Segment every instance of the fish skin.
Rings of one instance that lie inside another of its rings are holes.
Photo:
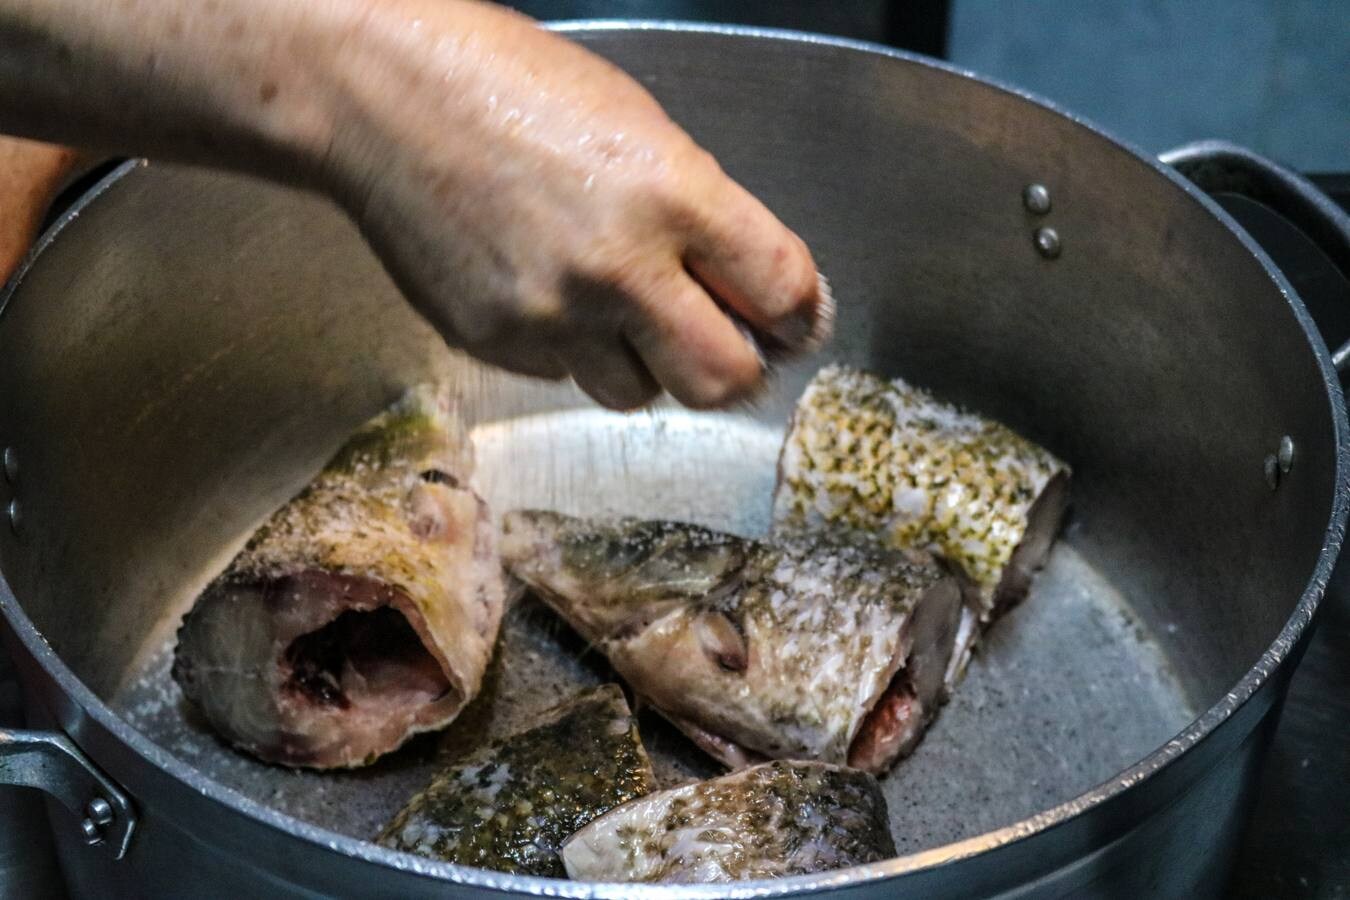
[[[269,517],[226,568],[201,594],[178,632],[173,677],[214,728],[237,747],[271,763],[317,768],[364,766],[420,732],[443,727],[478,693],[502,616],[503,590],[494,530],[485,504],[469,486],[473,465],[471,444],[445,389],[422,384],[360,428],[297,496]],[[353,641],[366,640],[367,652],[360,658],[335,659],[325,673],[304,677],[295,642],[336,623],[346,613],[376,613],[373,617],[342,618]]]
[[[558,851],[563,840],[599,815],[655,789],[655,779],[635,722],[619,686],[611,684],[585,691],[540,715],[537,721],[521,731],[481,747],[448,765],[392,819],[375,840],[384,846],[445,861],[515,874],[560,877],[566,876]]]
[[[501,546],[504,564],[600,651],[637,694],[721,762],[733,768],[768,758],[812,759],[844,764],[870,713],[902,673],[923,687],[908,733],[887,752],[874,754],[868,768],[882,772],[913,744],[941,703],[941,677],[952,649],[962,600],[958,581],[926,554],[902,554],[872,543],[840,541],[833,536],[800,536],[768,544],[681,523],[626,519],[613,522],[579,519],[548,511],[514,511],[504,515]]]
[[[968,578],[968,609],[961,624],[961,635],[947,680],[949,689],[956,683],[980,635],[995,619],[1026,596],[1034,573],[1043,563],[1067,507],[1070,468],[1058,458],[999,423],[944,402],[898,378],[889,380],[862,371],[832,364],[815,375],[796,405],[780,456],[773,508],[774,533],[829,528],[868,532],[893,547],[928,549],[952,563]]]
[[[571,879],[610,882],[715,883],[809,874],[889,859],[897,853],[888,826],[886,803],[875,778],[861,771],[817,762],[772,761],[713,779],[654,793],[625,804],[591,821],[563,843],[562,858]]]

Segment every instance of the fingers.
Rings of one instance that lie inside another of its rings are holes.
[[[466,351],[484,362],[523,375],[555,379],[569,374],[581,389],[605,407],[626,412],[647,405],[665,389],[678,401],[693,408],[721,407],[753,395],[762,385],[764,364],[757,350],[695,279],[677,267],[636,292],[597,296],[626,297],[621,307],[603,304],[609,312],[578,315],[591,331],[580,335],[573,330],[553,332],[548,340],[518,336],[514,340],[465,346]],[[603,326],[617,320],[628,322],[620,334]]]
[[[701,286],[683,271],[676,271],[640,299],[639,317],[627,326],[626,336],[656,380],[678,401],[692,408],[720,407],[750,397],[762,387],[765,366],[759,354]]]
[[[472,356],[490,365],[521,375],[552,380],[557,380],[567,377],[568,370],[551,349],[535,342],[512,342],[508,344],[484,344],[463,348]]]
[[[707,290],[748,322],[759,336],[767,337],[765,349],[790,354],[813,351],[829,336],[833,321],[833,303],[806,245],[742,187],[724,178],[719,195],[709,206],[715,211],[700,220],[686,252],[686,265]]]
[[[621,336],[608,342],[590,341],[567,344],[556,352],[560,361],[583,391],[606,407],[620,411],[634,410],[647,405],[660,394],[661,388],[631,345]]]

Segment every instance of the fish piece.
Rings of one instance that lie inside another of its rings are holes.
[[[358,430],[313,481],[262,525],[224,571],[201,594],[179,630],[172,674],[186,695],[224,739],[263,760],[293,766],[333,768],[364,766],[415,734],[447,725],[479,690],[502,616],[503,588],[494,528],[485,504],[468,485],[473,466],[471,444],[444,391],[422,385]]]
[[[619,687],[610,683],[585,692],[542,714],[537,722],[521,732],[483,746],[447,767],[387,825],[376,840],[384,846],[455,863],[517,874],[562,877],[566,874],[557,852],[563,840],[597,816],[655,789],[654,775],[632,715]]]
[[[900,553],[871,542],[842,541],[831,535],[802,535],[767,544],[683,523],[626,519],[613,522],[575,518],[548,511],[514,511],[503,517],[503,563],[607,658],[634,691],[715,758],[733,768],[770,758],[816,759],[881,772],[915,745],[940,704],[943,674],[952,651],[962,602],[959,582],[927,553]]]
[[[562,858],[569,876],[579,880],[617,882],[717,883],[807,874],[879,861],[896,856],[885,802],[876,779],[868,773],[824,763],[772,761],[716,778],[659,792],[634,800],[593,820],[562,844]]]
[[[836,527],[872,533],[893,547],[927,549],[958,565],[971,582],[949,683],[955,683],[983,629],[1027,594],[1033,575],[1044,564],[1068,504],[1069,467],[1050,453],[998,423],[939,400],[897,378],[889,380],[842,366],[827,366],[816,375],[798,400],[781,453],[773,512],[775,531]]]

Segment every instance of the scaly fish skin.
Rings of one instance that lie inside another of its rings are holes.
[[[545,511],[515,511],[503,517],[503,563],[604,654],[635,691],[716,758],[733,767],[765,758],[815,759],[845,764],[869,716],[899,676],[917,686],[906,730],[867,759],[867,767],[881,772],[912,745],[940,703],[941,673],[951,653],[960,606],[959,583],[926,554],[902,554],[868,543],[805,535],[767,544],[680,523],[583,520]]]
[[[173,673],[185,694],[228,741],[269,762],[320,768],[366,765],[417,733],[446,725],[479,690],[502,614],[503,588],[493,529],[485,504],[467,485],[472,472],[471,444],[444,391],[422,385],[358,430],[313,481],[262,525],[226,569],[203,592],[180,628]]]
[[[813,378],[796,405],[781,454],[774,503],[775,532],[831,527],[870,533],[894,547],[927,549],[956,564],[973,583],[968,595],[971,609],[962,625],[962,640],[949,681],[953,681],[981,630],[1026,594],[1034,571],[1042,564],[1067,505],[1068,465],[999,423],[947,404],[899,379],[888,380],[843,366],[826,366]]]
[[[542,714],[538,722],[523,731],[484,746],[448,766],[387,825],[376,840],[384,846],[450,862],[516,874],[563,877],[565,873],[557,852],[563,840],[600,814],[655,789],[654,775],[631,714],[618,685],[606,685],[588,691]]]
[[[807,874],[884,860],[896,854],[888,828],[886,804],[875,777],[859,771],[826,764],[773,761],[717,778],[651,794],[630,802],[590,822],[564,843],[561,857],[572,879],[614,882],[719,883]]]

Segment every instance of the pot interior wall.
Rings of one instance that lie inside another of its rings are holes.
[[[775,438],[797,393],[820,362],[833,358],[908,378],[999,418],[1052,448],[1075,467],[1073,522],[1065,539],[1081,563],[1117,592],[1165,658],[1193,707],[1209,705],[1231,686],[1275,637],[1307,583],[1330,511],[1335,461],[1329,409],[1313,355],[1295,316],[1253,256],[1195,201],[1138,159],[1055,112],[945,71],[837,46],[716,34],[596,31],[585,42],[638,76],[705,147],[809,242],[839,301],[838,336],[820,357],[781,371],[769,398],[732,419]],[[454,381],[470,418],[479,426],[587,405],[576,391],[491,373],[446,349],[398,295],[352,226],[326,201],[234,176],[155,165],[132,171],[86,207],[39,257],[0,317],[0,442],[18,451],[23,532],[0,539],[4,576],[38,628],[92,690],[111,697],[163,646],[189,600],[255,524],[302,485],[347,433],[411,382],[432,375]],[[1263,477],[1263,459],[1287,433],[1298,446],[1295,468],[1273,492]],[[1041,218],[1022,209],[1021,188],[1033,181],[1049,186],[1054,209]],[[1052,261],[1036,253],[1031,233],[1044,224],[1059,230],[1064,252]],[[1038,654],[1084,652],[1045,640]],[[678,464],[656,444],[649,465]],[[1071,695],[1084,688],[1069,677],[1055,688]],[[1106,731],[1079,740],[1111,742]]]

